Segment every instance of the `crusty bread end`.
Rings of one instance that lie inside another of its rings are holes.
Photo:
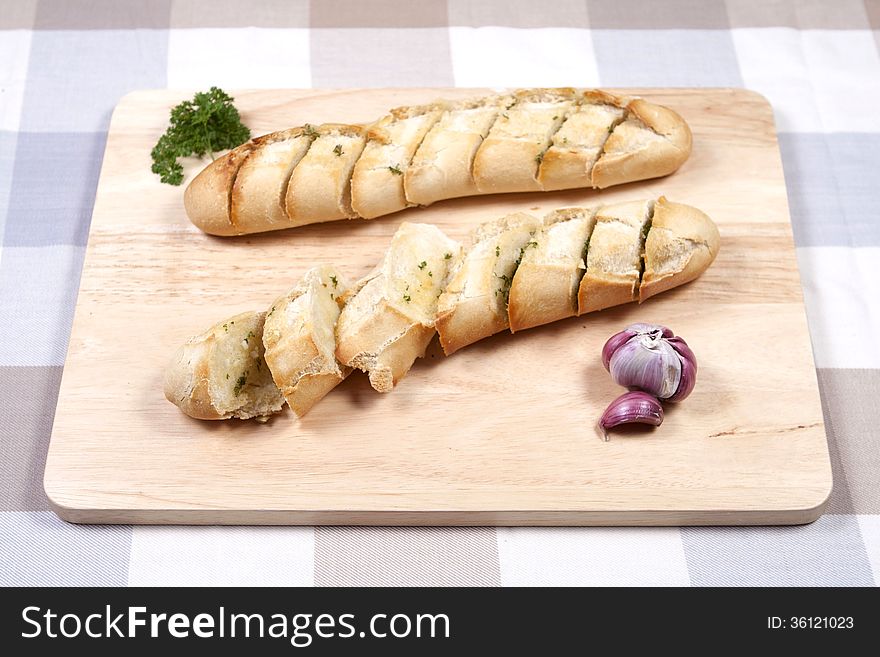
[[[232,223],[230,215],[231,194],[238,171],[254,147],[252,142],[247,142],[216,159],[198,174],[187,187],[184,193],[184,208],[192,223],[206,233],[221,236],[237,235],[239,232]]]
[[[707,215],[692,206],[670,202],[662,195],[655,203],[651,227],[645,243],[644,271],[639,292],[639,302],[643,301],[655,295],[693,280],[699,276],[712,264],[720,247],[720,237],[717,227]]]
[[[179,348],[165,374],[164,389],[166,398],[192,417],[205,420],[264,418],[281,411],[285,399],[274,383],[264,359],[262,336],[265,313],[248,312],[237,315],[215,325],[203,333],[192,338]]]

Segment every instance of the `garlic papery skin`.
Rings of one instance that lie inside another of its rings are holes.
[[[603,363],[617,383],[630,389],[645,391],[660,399],[675,402],[686,398],[693,389],[696,379],[696,358],[683,339],[677,336],[666,326],[639,323],[631,325],[613,336],[606,343],[602,352]]]

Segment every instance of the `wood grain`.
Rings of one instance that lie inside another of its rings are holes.
[[[216,238],[202,234],[185,219],[181,189],[161,184],[149,171],[149,151],[164,128],[169,108],[190,94],[170,91],[137,91],[120,101],[111,124],[45,475],[46,491],[56,512],[67,521],[120,523],[557,525],[784,524],[811,522],[821,513],[831,489],[831,471],[771,109],[762,97],[744,90],[626,90],[673,107],[685,117],[694,131],[694,154],[676,175],[596,192],[587,190],[458,199],[370,221],[346,221],[240,238]],[[497,335],[445,359],[435,344],[393,393],[379,396],[362,376],[352,376],[300,422],[289,411],[264,425],[251,422],[202,423],[184,416],[162,396],[161,371],[179,343],[222,318],[244,310],[265,308],[309,267],[333,261],[353,280],[376,264],[401,220],[433,222],[457,239],[475,224],[510,212],[643,198],[660,194],[705,210],[720,226],[723,247],[714,265],[696,282],[637,305],[621,307],[511,335]],[[696,390],[683,404],[669,407],[663,427],[599,440],[594,424],[608,402],[621,392],[600,365],[603,340],[632,321],[662,322],[687,339],[701,363]],[[395,105],[474,95],[474,89],[331,90],[239,91],[235,100],[255,134],[309,122],[371,120]],[[190,176],[204,164],[192,160],[186,168]]]

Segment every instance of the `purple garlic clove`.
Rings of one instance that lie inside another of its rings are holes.
[[[681,362],[681,375],[678,387],[674,394],[667,399],[667,401],[676,402],[683,400],[691,393],[695,385],[697,370],[697,363],[696,358],[692,351],[681,337],[673,337],[668,339],[668,342],[679,355]]]
[[[602,356],[603,365],[607,371],[610,371],[610,361],[612,356],[617,350],[620,347],[631,339],[636,334],[628,329],[626,329],[610,337],[603,347]]]
[[[640,391],[632,391],[623,394],[613,401],[604,412],[599,421],[599,426],[603,433],[605,442],[609,440],[608,430],[621,424],[637,423],[658,426],[663,422],[664,413],[660,401],[650,394]]]

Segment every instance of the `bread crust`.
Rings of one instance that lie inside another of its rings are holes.
[[[513,97],[501,95],[447,104],[443,113],[425,136],[404,176],[404,189],[409,204],[428,205],[439,200],[479,194],[472,175],[474,157],[500,111],[513,101]]]
[[[514,93],[462,101],[396,108],[371,126],[335,124],[297,128],[260,137],[239,147],[209,165],[190,183],[184,195],[185,208],[193,223],[206,232],[218,235],[244,234],[349,218],[372,218],[442,199],[488,193],[537,191],[587,187],[599,188],[672,173],[686,160],[691,151],[691,131],[679,115],[666,107],[597,90],[558,89],[523,89]],[[285,140],[296,134],[316,138],[304,155]],[[276,185],[288,180],[279,205]]]
[[[592,168],[591,176],[592,186],[600,189],[624,183],[667,175],[677,170],[688,158],[692,149],[692,135],[690,129],[681,116],[668,108],[635,98],[627,104],[628,118],[616,126],[604,145],[602,153]]]
[[[446,279],[448,264],[458,253],[460,246],[435,227],[427,224],[412,224],[404,222],[396,233],[380,267],[353,286],[354,292],[344,297],[345,304],[336,327],[336,356],[341,363],[368,372],[372,386],[379,392],[388,392],[403,378],[417,358],[422,356],[435,332],[434,323],[438,297]]]
[[[639,291],[639,301],[643,302],[650,297],[693,280],[702,274],[713,262],[720,248],[720,235],[717,227],[706,214],[694,207],[669,201],[661,196],[655,204],[652,224],[645,243],[645,267]]]
[[[577,101],[577,94],[573,88],[521,90],[514,94],[514,104],[500,114],[475,154],[473,165],[473,177],[477,190],[481,193],[540,191],[542,187],[537,178],[538,170],[545,152],[550,146],[552,137],[558,130]]]
[[[628,100],[603,92],[584,92],[578,105],[574,108],[552,138],[552,144],[543,155],[538,174],[538,182],[543,190],[557,190],[592,186],[592,169],[614,127],[625,117]]]
[[[308,151],[291,173],[285,196],[285,207],[291,227],[357,217],[351,206],[351,173],[365,145],[366,130],[363,126],[340,124],[325,124],[317,127],[307,127],[306,133],[315,137]]]
[[[280,391],[272,383],[267,367],[258,364],[263,355],[261,339],[265,313],[245,312],[217,323],[204,332],[191,338],[177,350],[165,372],[164,381],[164,392],[166,399],[176,405],[186,414],[197,419],[208,420],[262,418],[281,411],[284,401]],[[235,404],[224,403],[222,393],[235,385]],[[260,392],[260,400],[247,391],[255,380]],[[232,350],[238,360],[233,362],[222,352],[224,348]],[[251,374],[236,381],[242,367],[246,367]],[[247,356],[253,351],[258,354],[256,361]],[[224,367],[218,370],[215,360],[220,360]],[[256,365],[254,372],[249,369],[252,363]],[[228,330],[237,323],[238,330]],[[230,379],[230,367],[238,368],[232,370]]]
[[[294,128],[262,136],[251,141],[252,148],[245,157],[235,177],[231,193],[230,220],[237,234],[247,234],[266,231],[291,226],[285,208],[285,193],[291,173],[307,151],[311,143],[311,137],[304,134],[302,128]]]
[[[188,341],[177,350],[165,371],[164,380],[164,394],[167,400],[179,407],[187,416],[203,420],[220,420],[232,417],[231,412],[221,413],[214,405],[210,394],[208,381],[209,371],[207,353],[212,349],[214,340],[213,330],[209,331]]]
[[[584,260],[585,248],[595,223],[596,208],[570,208],[552,212],[543,219],[543,226],[534,236],[529,248],[525,249],[523,257],[512,281],[508,307],[511,333],[577,315],[578,306],[578,289],[586,268]]]
[[[645,226],[650,220],[653,201],[643,200],[606,206],[599,209],[587,252],[587,269],[578,289],[578,315],[633,301],[637,298],[641,264],[642,242]]]
[[[541,224],[540,219],[526,213],[516,213],[481,225],[472,233],[471,246],[453,261],[448,283],[438,302],[436,325],[444,353],[450,355],[461,348],[509,327],[507,301],[511,284],[524,248]]]
[[[247,142],[216,159],[198,174],[184,191],[184,208],[192,223],[206,233],[221,236],[230,236],[240,234],[232,223],[230,214],[231,194],[238,171],[254,147],[253,142]]]
[[[347,376],[350,370],[340,366],[335,357],[335,328],[340,309],[339,300],[349,286],[334,267],[325,265],[309,269],[293,289],[275,301],[267,314],[263,335],[266,362],[272,374],[273,379],[298,417],[302,417],[316,403]]]
[[[367,134],[367,143],[354,168],[351,182],[353,211],[362,218],[369,219],[399,211],[411,205],[406,198],[404,180],[412,159],[427,133],[443,113],[443,104],[436,103],[425,106],[397,108],[370,128]]]

